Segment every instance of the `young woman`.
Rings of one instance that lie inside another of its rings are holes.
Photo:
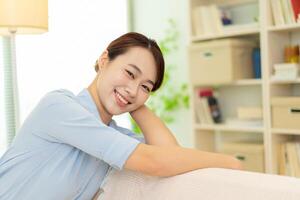
[[[164,60],[158,45],[152,40],[138,33],[128,33],[111,42],[96,62],[95,68],[97,75],[88,88],[82,90],[77,96],[67,90],[61,90],[53,91],[45,95],[23,124],[13,143],[0,160],[0,199],[10,200],[14,199],[41,199],[45,200],[62,199],[92,199],[103,181],[110,167],[120,170],[125,169],[135,170],[153,176],[172,176],[200,168],[215,167],[240,169],[240,162],[232,157],[220,154],[206,152],[180,147],[173,135],[159,118],[154,115],[144,104],[149,97],[150,93],[156,91],[162,83],[164,72]],[[117,126],[111,116],[129,112],[143,132],[144,139],[140,139],[128,130]]]

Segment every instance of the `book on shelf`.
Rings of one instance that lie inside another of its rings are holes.
[[[285,20],[283,14],[282,6],[281,5],[281,1],[279,0],[271,0],[271,6],[273,15],[273,19],[276,26],[280,25],[284,25],[285,24]]]
[[[214,122],[211,111],[210,112],[210,107],[208,101],[208,99],[206,98],[200,98],[201,103],[203,108],[206,121],[206,124],[214,124]]]
[[[299,77],[299,73],[300,65],[297,63],[277,63],[279,64],[274,64],[274,73],[271,78],[273,80],[294,80],[298,78]]]
[[[298,0],[291,0],[291,5],[293,9],[294,16],[298,23],[300,11],[300,1]]]
[[[289,142],[286,144],[288,160],[290,161],[290,166],[291,176],[298,177],[300,177],[300,168],[298,159],[297,150],[297,146],[296,148],[297,143],[293,142]]]
[[[214,4],[210,4],[212,5],[202,6],[195,7],[192,14],[194,30],[196,35],[199,36],[208,36],[216,34],[222,34],[222,24],[220,12],[216,5]]]
[[[212,17],[212,13],[210,9],[211,8],[207,6],[203,6],[201,7],[200,8],[200,14],[202,22],[203,29],[203,33],[201,34],[206,35],[211,35],[216,33],[213,20],[214,18]]]
[[[279,165],[279,174],[282,175],[288,175],[287,170],[287,156],[285,146],[284,144],[280,144],[279,147],[278,157]]]
[[[281,0],[282,8],[283,8],[283,12],[285,20],[288,23],[286,24],[291,24],[296,22],[296,18],[295,20],[293,12],[291,5],[291,0]]]
[[[279,64],[274,64],[274,70],[278,71],[282,70],[286,71],[284,70],[289,70],[300,69],[300,67],[299,63],[277,63]]]
[[[292,176],[300,178],[300,142],[285,142],[287,143],[280,144],[279,149],[278,156],[279,154],[279,174],[283,175]]]
[[[197,97],[195,100],[195,109],[197,120],[198,122],[202,123],[206,123],[206,118],[204,114],[203,105],[202,107],[201,99]]]
[[[299,22],[300,6],[300,1],[298,0],[271,0],[271,6],[274,24],[277,26],[287,24],[292,24],[298,22]]]
[[[193,23],[194,31],[196,35],[202,35],[204,34],[204,30],[203,25],[201,13],[202,13],[201,11],[202,7],[199,6],[199,7],[194,8],[192,15],[193,15],[193,21],[192,19]]]
[[[223,34],[223,28],[220,11],[219,10],[216,5],[213,4],[209,6],[210,11],[213,19],[212,20],[213,23],[215,23],[214,26],[214,28],[216,32],[221,34],[222,32]]]
[[[203,124],[214,124],[213,118],[211,113],[209,105],[208,100],[207,98],[197,97],[195,101],[195,105],[196,105],[195,109],[197,118],[198,118],[200,123]]]

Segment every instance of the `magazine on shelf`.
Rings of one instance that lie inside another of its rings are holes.
[[[222,24],[220,12],[218,8],[215,4],[210,4],[212,5],[203,6],[199,6],[195,8],[192,12],[193,24],[196,37],[197,36],[209,36],[217,34],[222,34],[223,29],[222,28]]]
[[[206,116],[205,118],[203,107],[201,101],[199,97],[198,96],[195,100],[195,109],[197,118],[199,123],[204,124],[208,123],[206,121]]]
[[[278,26],[288,24],[294,24],[298,22],[300,22],[299,16],[300,12],[300,1],[298,0],[270,0],[272,12],[273,17],[274,25]]]
[[[198,119],[201,124],[214,124],[214,123],[210,109],[209,104],[207,98],[197,97],[195,101],[195,107],[196,105],[195,112],[196,110],[196,115]]]
[[[279,162],[279,174],[283,175],[292,176],[300,178],[300,142],[287,142],[279,145],[279,150],[278,154]]]
[[[203,108],[206,121],[206,124],[214,124],[213,118],[211,113],[209,105],[208,100],[207,98],[200,98],[200,100],[202,104],[202,108]]]

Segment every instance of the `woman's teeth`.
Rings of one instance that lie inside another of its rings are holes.
[[[130,103],[126,100],[116,91],[116,94],[120,101],[125,104],[126,104]]]

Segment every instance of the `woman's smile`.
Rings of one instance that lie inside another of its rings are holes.
[[[125,106],[132,103],[130,102],[118,92],[116,91],[118,90],[114,90],[114,94],[117,104],[122,108],[127,107]]]

